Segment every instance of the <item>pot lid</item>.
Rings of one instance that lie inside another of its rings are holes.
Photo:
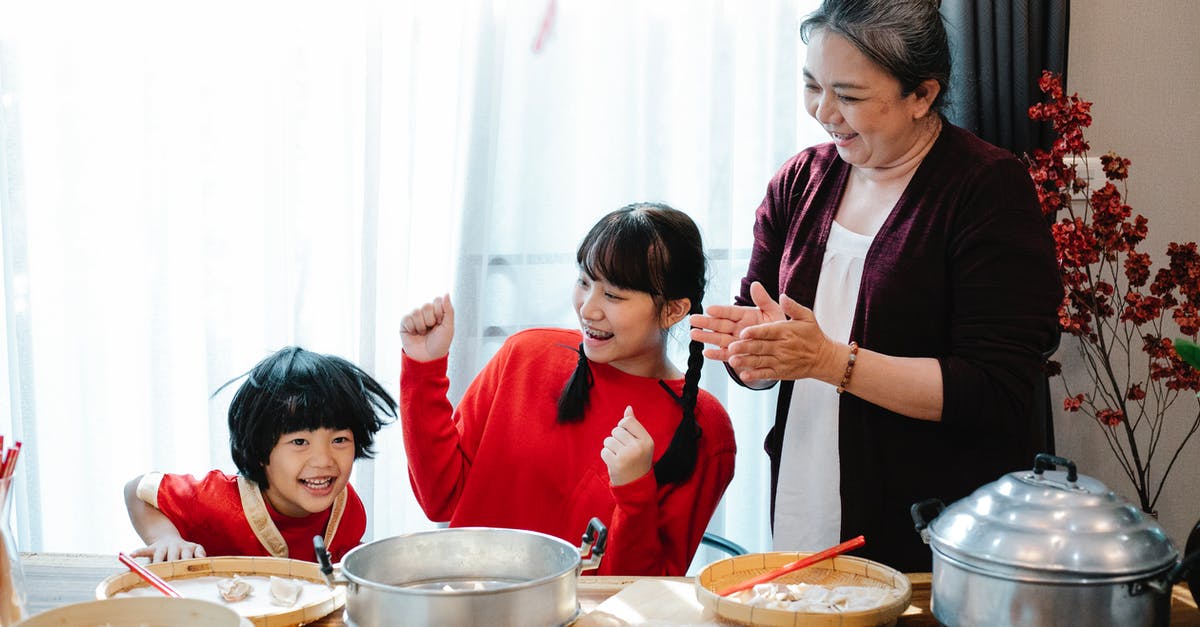
[[[1143,573],[1163,569],[1175,563],[1180,555],[1159,524],[1094,478],[1077,474],[1073,461],[1039,454],[1032,471],[1012,472],[946,508],[929,524],[929,542],[935,549],[955,559],[988,570],[1015,568],[1078,576],[1105,577]],[[1066,471],[1047,471],[1042,469],[1055,464],[1068,466]]]

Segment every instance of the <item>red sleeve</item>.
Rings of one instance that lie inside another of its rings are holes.
[[[427,362],[414,361],[405,354],[402,358],[400,382],[400,415],[410,480],[416,499],[429,519],[435,521],[448,521],[455,508],[470,467],[470,459],[460,447],[460,434],[452,418],[452,407],[447,397],[449,383],[446,373],[448,359],[444,358]]]
[[[428,518],[433,521],[448,521],[454,513],[472,465],[495,392],[502,367],[502,356],[507,349],[507,345],[485,367],[468,388],[457,409],[453,410],[447,398],[449,383],[446,373],[448,358],[421,363],[403,355],[400,382],[400,413],[410,479],[416,498]]]
[[[725,410],[711,396],[703,395],[703,406],[698,405],[697,414],[715,417],[705,427],[694,473],[686,482],[658,487],[652,471],[634,482],[611,488],[617,503],[609,529],[610,545],[596,574],[603,575],[685,576],[711,518],[733,476],[736,448],[732,428]]]
[[[228,482],[237,482],[235,477],[213,469],[200,480],[191,475],[163,474],[159,484],[154,505],[175,525],[183,539],[201,544],[207,549],[212,545],[223,546],[227,541],[214,535],[223,535],[225,525],[233,524],[230,520],[231,515],[243,511],[237,489],[228,489]]]

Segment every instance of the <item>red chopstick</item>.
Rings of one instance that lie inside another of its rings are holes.
[[[142,566],[132,558],[123,553],[118,553],[118,559],[131,570],[158,590],[171,597],[182,598],[182,595],[174,588],[164,580]]]
[[[20,452],[22,445],[21,441],[15,441],[13,447],[7,450],[3,456],[3,460],[0,463],[0,478],[7,478],[12,476],[15,471],[15,465]]]
[[[822,551],[789,563],[781,567],[737,584],[728,587],[718,592],[718,596],[727,596],[751,588],[756,585],[768,582],[784,575],[860,547],[865,544],[865,537],[861,535],[857,537]]]

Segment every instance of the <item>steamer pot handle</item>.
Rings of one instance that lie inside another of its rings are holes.
[[[592,517],[583,535],[579,549],[582,561],[582,570],[590,570],[598,568],[603,554],[606,548],[608,529],[598,517]]]
[[[1044,453],[1040,453],[1035,456],[1033,472],[1040,479],[1044,471],[1050,467],[1062,465],[1067,467],[1067,475],[1066,480],[1070,483],[1075,483],[1078,478],[1077,468],[1074,462],[1068,459]]]
[[[1196,551],[1191,554],[1183,558],[1167,575],[1167,586],[1172,587],[1182,581],[1190,575],[1193,570],[1200,567],[1200,551]],[[1193,596],[1197,595],[1200,591],[1193,590]]]
[[[319,565],[319,569],[324,576],[327,582],[331,587],[335,585],[333,574],[334,569],[331,563],[330,556],[325,545],[323,538],[319,535],[315,535],[313,539],[314,549]]]
[[[920,535],[922,540],[925,544],[929,544],[930,538],[928,527],[932,520],[942,513],[946,508],[945,504],[939,499],[934,498],[919,502],[911,506],[910,510],[910,514],[914,523],[914,528]],[[932,515],[927,515],[927,512],[932,512]]]

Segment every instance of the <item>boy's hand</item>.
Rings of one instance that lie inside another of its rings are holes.
[[[445,357],[448,353],[454,331],[454,312],[448,293],[416,309],[402,318],[400,331],[403,350],[412,359],[423,362]]]
[[[184,540],[178,537],[169,537],[158,540],[147,546],[128,553],[133,557],[146,557],[150,558],[151,563],[207,557],[205,549],[202,545]]]
[[[641,478],[653,468],[654,441],[634,415],[632,408],[627,406],[624,416],[612,432],[611,436],[605,438],[601,456],[607,465],[612,486],[620,486]]]

